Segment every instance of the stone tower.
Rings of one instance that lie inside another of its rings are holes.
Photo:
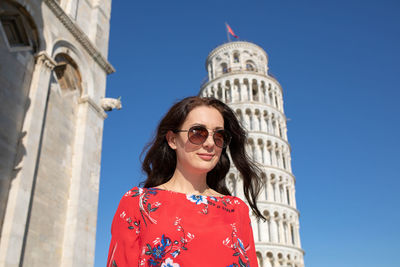
[[[263,188],[258,200],[259,209],[267,219],[266,221],[258,220],[251,214],[254,237],[258,259],[260,267],[275,267],[280,266],[303,267],[304,263],[299,234],[299,213],[296,208],[295,191],[295,178],[292,173],[291,166],[290,146],[287,137],[286,119],[283,108],[283,98],[281,85],[268,71],[268,56],[262,48],[250,42],[237,41],[223,44],[211,51],[206,59],[206,68],[208,72],[208,76],[201,86],[199,96],[211,96],[217,98],[226,103],[233,109],[248,132],[247,152],[262,170]],[[232,166],[227,176],[227,185],[233,194],[244,199],[241,180],[237,170]]]
[[[93,266],[94,258],[103,122],[106,117],[105,110],[110,110],[119,100],[105,99],[106,77],[115,69],[107,62],[111,0],[30,0],[0,0],[0,234],[0,266],[14,267],[59,266]]]

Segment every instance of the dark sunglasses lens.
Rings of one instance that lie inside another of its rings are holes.
[[[215,132],[213,138],[214,136],[214,141],[217,147],[223,148],[229,145],[230,139],[230,137],[228,133],[224,130],[220,130]]]
[[[199,145],[203,143],[204,143],[208,136],[208,131],[206,128],[199,126],[194,126],[189,129],[188,134],[189,141],[193,143],[194,144]]]
[[[215,145],[222,148],[224,145],[225,140],[224,136],[224,132],[222,131],[217,131],[216,133],[215,131],[213,138],[214,136],[214,139]]]

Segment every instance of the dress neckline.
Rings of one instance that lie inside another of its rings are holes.
[[[166,189],[155,187],[150,187],[148,188],[142,188],[145,189],[153,189],[157,190],[162,191],[173,193],[180,195],[189,196],[199,196],[209,198],[232,198],[236,196],[233,196],[229,195],[217,196],[212,196],[197,194],[190,194],[179,192],[174,191]]]

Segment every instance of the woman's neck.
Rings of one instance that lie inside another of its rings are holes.
[[[162,186],[166,189],[177,192],[188,194],[197,194],[206,195],[210,190],[207,184],[206,179],[207,173],[186,173],[181,170],[176,168],[174,173],[170,180],[164,184]]]

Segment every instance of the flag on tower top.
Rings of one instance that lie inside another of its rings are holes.
[[[227,30],[233,37],[238,38],[238,37],[233,31],[231,27],[226,23],[225,22],[227,29]]]

